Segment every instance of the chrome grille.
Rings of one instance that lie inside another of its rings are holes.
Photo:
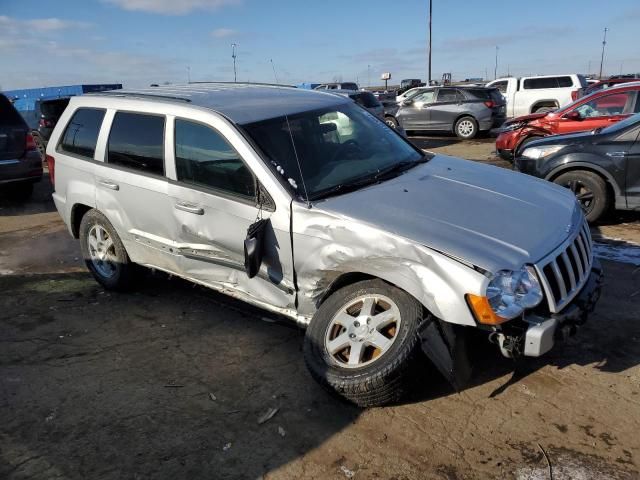
[[[536,269],[541,280],[547,298],[550,311],[556,313],[563,309],[580,291],[588,279],[593,261],[592,241],[588,225],[584,220],[577,232],[550,255],[536,265]]]

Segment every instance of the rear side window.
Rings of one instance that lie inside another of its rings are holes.
[[[156,175],[164,175],[164,130],[165,118],[161,116],[145,114],[122,112],[117,112],[113,121],[108,143],[108,163]]]
[[[66,128],[59,146],[60,151],[73,154],[92,159],[94,157],[98,136],[106,110],[87,108],[79,108],[73,115]]]
[[[468,89],[467,92],[469,93],[474,97],[478,99],[485,100],[492,100],[490,93],[490,92],[494,91],[498,91],[496,90],[482,89]]]
[[[464,96],[457,90],[453,89],[444,88],[439,90],[437,98],[437,102],[453,102],[460,101],[464,100]]]
[[[4,95],[0,95],[0,126],[3,127],[9,126],[18,127],[27,127],[24,120],[11,103]]]
[[[177,179],[186,183],[216,189],[230,194],[248,198],[255,198],[255,181],[252,174],[233,147],[216,131],[205,125],[181,119],[175,119],[175,155]]]
[[[560,77],[553,77],[533,78],[525,79],[523,85],[523,89],[543,89],[564,88],[573,86],[573,79],[569,76],[562,76]]]
[[[572,78],[567,76],[562,76],[564,77],[557,77],[558,87],[561,88],[571,87],[573,86],[573,82]]]

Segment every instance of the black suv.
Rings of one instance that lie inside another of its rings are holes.
[[[29,128],[23,118],[16,110],[9,100],[4,95],[0,94],[0,189],[13,195],[26,198],[32,193],[33,183],[41,180],[43,173],[42,161]]]
[[[611,207],[622,210],[640,210],[640,113],[606,128],[573,134],[550,136],[527,144],[515,161],[514,166],[516,170],[548,180],[571,189],[576,195],[584,210],[588,221],[593,222],[599,218]]]

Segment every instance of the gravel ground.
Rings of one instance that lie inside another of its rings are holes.
[[[634,263],[635,244],[640,244],[640,215],[616,214],[593,231],[609,246],[604,294],[590,322],[569,342],[541,359],[512,362],[502,358],[492,346],[479,342],[472,353],[474,375],[471,386],[458,394],[425,362],[411,394],[402,405],[361,411],[324,393],[307,374],[301,356],[302,332],[279,319],[211,291],[165,275],[148,273],[133,294],[106,293],[86,272],[79,257],[79,245],[67,233],[50,200],[50,188],[44,181],[26,206],[0,200],[0,479],[234,478],[297,479],[542,479],[562,479],[637,479],[640,448],[640,270]],[[466,143],[447,137],[414,138],[422,148],[506,166],[493,156],[490,138]],[[279,409],[269,421],[259,425],[257,419],[271,408]]]

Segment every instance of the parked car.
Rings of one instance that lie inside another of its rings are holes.
[[[303,352],[312,377],[329,389],[361,406],[381,405],[399,400],[421,347],[441,372],[457,386],[468,372],[463,338],[469,330],[485,332],[507,357],[540,356],[550,350],[561,333],[572,332],[595,306],[601,289],[602,274],[582,212],[571,193],[563,188],[503,169],[421,151],[345,97],[291,88],[235,84],[201,84],[74,97],[53,132],[46,154],[54,176],[54,201],[71,234],[78,239],[89,271],[107,289],[125,289],[133,285],[134,263],[168,272],[288,317],[306,328]],[[570,272],[571,282],[553,273]]]
[[[415,87],[409,89],[402,92],[400,90],[396,91],[395,102],[399,104],[417,94],[426,90],[431,87]]]
[[[551,136],[528,144],[515,161],[515,168],[524,173],[548,180],[565,187],[574,192],[584,211],[588,222],[595,222],[612,207],[621,210],[640,210],[640,113],[605,128],[600,127],[593,132],[584,132],[573,134]]]
[[[611,78],[606,80],[602,80],[594,83],[583,90],[581,96],[587,96],[598,91],[622,84],[637,83],[638,79],[634,76],[625,77]]]
[[[580,89],[588,87],[584,76],[576,74],[524,77],[518,78],[514,77],[502,78],[490,82],[485,86],[498,88],[505,97],[507,104],[506,117],[514,117],[536,113],[545,113],[555,110],[568,104],[579,96]]]
[[[474,138],[480,132],[486,132],[504,122],[505,108],[504,98],[496,88],[474,87],[431,87],[421,91],[402,102],[394,118],[387,112],[386,120],[389,125],[398,124],[406,131],[451,131],[461,138],[466,139]]]
[[[359,86],[354,82],[338,82],[334,83],[321,84],[313,89],[315,90],[338,90],[342,89],[347,90],[359,90]]]
[[[423,87],[427,85],[419,79],[403,79],[400,84],[400,87],[396,91],[396,96],[401,95],[406,92],[417,87]]]
[[[45,158],[46,146],[54,127],[68,104],[70,97],[46,100],[36,102],[36,113],[38,120],[38,128],[31,131],[38,150],[43,161]]]
[[[606,126],[624,119],[633,114],[640,112],[640,82],[631,84],[624,84],[594,93],[587,97],[583,97],[565,107],[553,112],[534,114],[520,117],[507,121],[502,128],[496,140],[496,150],[502,158],[509,160],[530,142],[548,135],[584,131]]]
[[[26,123],[10,102],[4,95],[0,94],[0,190],[8,193],[19,198],[26,198],[30,196],[33,189],[33,184],[41,180],[43,173],[42,161],[37,151],[35,143]]]
[[[358,91],[341,89],[331,92],[332,94],[345,96],[351,99],[356,103],[377,117],[384,121],[385,120],[384,113],[384,108],[380,101],[375,97],[373,93],[366,91]]]

